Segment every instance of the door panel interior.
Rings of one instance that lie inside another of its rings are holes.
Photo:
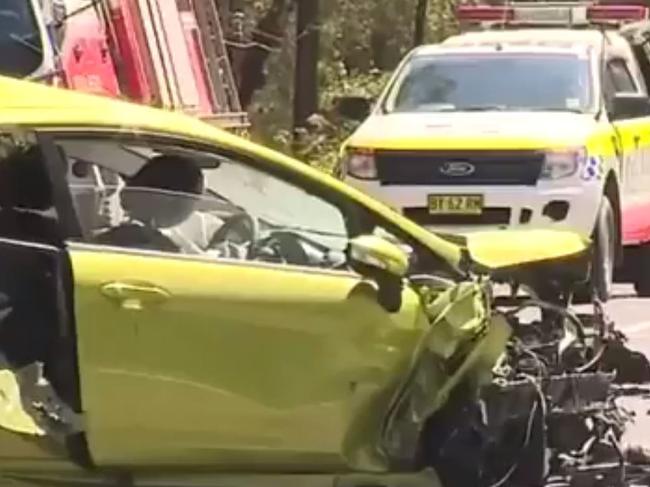
[[[67,256],[64,250],[52,246],[30,242],[0,239],[0,354],[0,369],[6,379],[15,376],[20,397],[20,403],[10,407],[5,403],[0,411],[0,424],[6,428],[5,434],[12,431],[11,418],[3,418],[2,414],[10,414],[18,408],[34,422],[27,436],[46,437],[61,449],[68,449],[68,454],[81,462],[86,462],[85,446],[79,432],[77,420],[81,411],[76,370],[76,347],[74,325],[69,312],[68,274],[69,270]],[[8,400],[4,387],[11,386],[12,382],[4,381],[0,393],[4,400]],[[60,418],[56,419],[48,414],[56,410]],[[0,451],[0,461],[4,454],[10,452]],[[24,433],[21,429],[13,433]]]
[[[19,388],[22,405],[37,422],[40,429],[63,448],[71,447],[81,455],[72,454],[76,458],[80,458],[85,449],[75,427],[62,417],[76,418],[82,409],[79,397],[76,361],[76,344],[71,287],[72,278],[67,253],[63,244],[61,221],[61,209],[53,183],[50,160],[39,136],[31,131],[13,127],[4,127],[0,136],[0,256],[0,363],[6,378],[14,375],[23,377]],[[49,415],[50,406],[58,408],[61,420],[52,421],[54,417]],[[47,401],[38,394],[48,389]],[[36,404],[41,404],[42,410],[36,411]]]

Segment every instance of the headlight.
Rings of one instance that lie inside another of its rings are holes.
[[[554,180],[568,177],[574,175],[587,158],[587,154],[585,148],[577,148],[573,149],[546,150],[541,175],[542,179]]]
[[[343,170],[345,174],[358,179],[364,179],[368,180],[377,178],[377,172],[373,150],[367,149],[349,149],[346,154],[343,161]]]

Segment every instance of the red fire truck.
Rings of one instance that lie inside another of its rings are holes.
[[[213,2],[197,0],[3,0],[0,11],[0,73],[65,86],[72,89],[121,98],[163,108],[183,111],[227,128],[246,127],[247,119],[241,108],[223,38],[219,13]]]

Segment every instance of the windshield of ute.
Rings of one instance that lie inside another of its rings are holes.
[[[588,59],[572,54],[511,54],[476,54],[419,56],[412,59],[405,67],[385,106],[386,112],[490,111],[495,110],[512,111],[563,111],[586,112],[591,107],[590,70]]]
[[[18,77],[26,77],[35,72],[42,65],[43,55],[41,33],[36,20],[31,0],[0,0],[0,74]]]

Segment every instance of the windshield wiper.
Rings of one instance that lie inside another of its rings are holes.
[[[505,105],[500,105],[495,104],[491,105],[474,105],[459,107],[455,111],[466,111],[470,112],[475,111],[502,111],[507,110],[508,107]]]
[[[424,105],[420,105],[413,110],[419,112],[435,113],[464,112],[498,111],[503,111],[508,109],[505,105],[483,105],[457,106],[450,104],[428,104]]]
[[[518,110],[524,111],[541,112],[545,111],[552,112],[564,112],[577,113],[581,114],[585,113],[583,110],[575,108],[561,107],[554,106],[556,107],[534,107],[518,108]]]

